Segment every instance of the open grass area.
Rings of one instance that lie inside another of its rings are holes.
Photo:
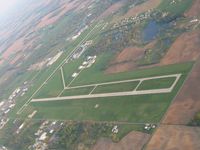
[[[155,89],[170,88],[171,86],[174,82],[176,78],[177,77],[169,77],[167,78],[154,79],[148,80],[143,81],[137,89],[138,90],[146,90]]]
[[[140,81],[133,81],[131,82],[119,83],[115,84],[101,85],[97,86],[93,92],[92,92],[93,94],[98,93],[108,93],[117,92],[132,91],[135,89],[139,82]]]
[[[74,120],[79,121],[84,120],[107,121],[113,121],[136,122],[159,122],[159,121],[167,108],[170,102],[169,97],[168,99],[169,94],[157,94],[159,95],[154,95],[132,96],[121,97],[103,98],[86,99],[76,100],[57,101],[53,102],[39,102],[31,103],[31,106],[35,108],[38,112],[34,118],[47,119],[55,119]],[[99,107],[95,108],[98,103]]]
[[[162,0],[162,1],[159,7],[157,8],[160,10],[164,12],[168,12],[174,15],[180,15],[186,11],[186,10],[190,8],[193,2],[193,0],[175,0],[174,4],[172,0]]]
[[[35,98],[39,98],[52,97],[56,97],[63,89],[64,88],[62,83],[62,79],[61,75],[60,70],[57,70],[57,71],[53,77],[51,78],[50,79],[40,90],[35,96]]]
[[[177,83],[174,89],[171,93],[163,94],[153,94],[134,96],[125,96],[102,98],[80,99],[74,100],[43,102],[33,102],[27,107],[25,111],[28,110],[36,110],[38,111],[35,118],[46,119],[55,119],[74,120],[78,121],[84,120],[107,121],[112,121],[135,122],[153,122],[158,123],[167,109],[173,98],[176,94],[186,77],[192,66],[192,63],[187,63],[185,64],[180,64],[168,66],[165,66],[163,70],[161,68],[163,67],[158,67],[150,69],[146,69],[135,71],[132,75],[133,77],[139,74],[147,75],[142,73],[148,72],[151,76],[156,73],[156,75],[174,73],[182,73],[181,77]],[[161,85],[165,87],[165,82]]]
[[[81,88],[67,89],[60,95],[63,96],[68,96],[83,95],[87,95],[91,92],[94,87],[95,86],[90,86],[92,87]]]
[[[82,63],[84,59],[81,57],[79,59],[71,61],[68,63],[67,63],[63,66],[63,70],[65,83],[66,87],[71,81],[72,79],[73,81],[72,74],[75,72],[79,72],[78,68]]]

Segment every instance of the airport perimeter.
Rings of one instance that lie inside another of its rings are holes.
[[[108,54],[102,55],[77,56],[77,49],[85,43],[89,43],[94,33],[101,31],[104,26],[104,23],[99,23],[94,26],[87,34],[55,68],[30,96],[16,112],[18,117],[27,118],[29,115],[33,119],[73,120],[78,121],[90,120],[95,121],[112,121],[136,123],[145,122],[151,122],[158,123],[168,108],[170,104],[185,80],[192,66],[192,63],[156,67],[117,74],[106,75],[99,69],[99,66],[104,65],[105,57]]]

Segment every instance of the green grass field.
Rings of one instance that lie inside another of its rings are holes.
[[[133,91],[139,83],[139,81],[133,81],[131,82],[120,83],[115,84],[101,85],[96,87],[98,88],[94,88],[96,89],[91,93],[95,94],[93,93],[107,93],[118,92],[129,91]]]
[[[88,95],[90,92],[90,90],[91,92],[94,87],[92,85],[91,87],[81,88],[70,89],[66,89],[61,95],[62,96],[68,96],[83,95]]]
[[[35,96],[34,98],[39,98],[52,97],[56,97],[63,89],[64,88],[62,83],[62,79],[61,75],[60,70],[57,70],[57,71],[53,77],[48,80],[50,81],[46,83]]]
[[[75,72],[79,72],[78,68],[82,63],[84,59],[82,58],[84,57],[80,57],[78,60],[74,60],[69,62],[70,63],[66,63],[63,67],[63,70],[65,82],[66,87],[70,82],[72,79],[73,81],[72,74]]]
[[[123,97],[101,98],[89,99],[61,101],[53,102],[44,102],[32,103],[31,106],[35,108],[38,112],[35,117],[36,118],[45,119],[49,118],[50,119],[55,119],[74,120],[78,121],[84,120],[107,121],[113,121],[136,122],[159,122],[163,114],[167,108],[170,102],[167,95],[145,95],[143,96],[129,96]],[[99,104],[99,108],[95,108],[95,104]]]
[[[183,14],[186,10],[190,8],[193,2],[193,0],[175,0],[175,3],[172,3],[172,0],[162,0],[161,4],[160,5],[157,9],[158,9],[164,12],[168,12],[174,15],[179,15]]]
[[[92,29],[100,22],[94,22],[91,26],[80,35],[76,40],[69,44],[65,51],[59,59],[52,65],[51,66],[44,69],[40,71],[36,77],[32,86],[29,90],[23,97],[20,97],[16,100],[18,101],[15,107],[9,112],[9,116],[12,117],[16,117],[16,114],[19,109],[30,99],[33,94],[42,84],[49,76],[61,63],[65,58],[69,56],[69,55],[80,42],[83,42],[83,38],[84,40],[85,41],[91,37],[92,37],[93,34],[97,34],[97,32],[99,32],[103,25],[103,23],[102,23],[96,27],[96,29],[92,31]],[[88,36],[86,39],[85,36],[88,35]],[[40,92],[42,92],[41,90]]]
[[[85,120],[108,121],[113,121],[136,122],[155,122],[155,123],[159,122],[169,105],[172,99],[182,84],[186,76],[187,75],[183,75],[177,85],[173,92],[168,94],[156,94],[136,96],[113,97],[105,98],[95,98],[91,99],[71,100],[62,101],[46,102],[37,102],[31,103],[30,107],[32,107],[38,111],[37,116],[36,114],[35,118],[47,119],[46,118],[54,119],[75,120]],[[97,103],[99,106],[98,108],[94,108]]]
[[[176,78],[177,77],[169,77],[165,78],[155,79],[147,80],[143,81],[140,85],[137,90],[146,90],[155,89],[170,88],[174,82]]]
[[[104,75],[104,78],[97,78],[102,80],[96,80],[97,83],[103,80],[106,81],[112,77],[111,80],[122,79],[129,79],[130,77],[135,78],[163,75],[170,74],[181,73],[182,75],[174,89],[171,93],[163,94],[154,94],[134,96],[124,96],[114,97],[100,98],[82,99],[61,101],[41,102],[33,102],[25,109],[24,118],[26,114],[31,112],[29,111],[38,110],[35,118],[40,119],[53,119],[74,120],[78,121],[84,120],[107,121],[139,122],[153,122],[158,123],[167,109],[173,98],[176,94],[185,79],[193,64],[192,62],[187,62],[189,63],[171,65],[162,67],[156,67],[149,69],[137,70],[133,72],[127,72],[118,74],[108,75]],[[174,80],[174,78],[165,78],[167,79],[150,80],[145,81],[143,85],[139,88],[148,89],[150,85],[149,84],[162,88],[170,86]],[[110,92],[114,91],[129,90],[137,85],[135,81],[134,84],[127,84],[123,83],[121,90],[118,90],[120,86],[116,84],[111,85],[112,89],[108,86],[99,86],[94,93],[110,91]],[[74,89],[64,91],[63,96],[76,95],[89,94],[93,87],[86,88]],[[91,77],[89,77],[85,83],[91,83]],[[85,71],[91,71],[92,67]],[[99,108],[95,108],[98,103]],[[90,75],[93,76],[93,74]]]

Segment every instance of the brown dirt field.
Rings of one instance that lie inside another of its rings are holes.
[[[181,36],[176,39],[176,40],[172,45],[165,56],[161,61],[161,65],[171,64],[178,63],[182,62],[195,60],[199,57],[200,53],[200,29],[199,31],[195,31],[182,34]]]
[[[114,143],[110,140],[104,138],[100,139],[92,149],[93,150],[141,150],[142,148],[146,143],[150,137],[150,136],[151,135],[140,132],[132,131],[126,136],[118,143]]]
[[[76,7],[74,11],[78,12],[88,9],[88,7],[94,2],[90,0],[85,0],[83,1],[77,0],[78,5],[77,3],[76,6]]]
[[[12,54],[21,50],[24,48],[24,38],[21,38],[17,40],[2,54],[2,56],[5,60],[6,59]]]
[[[52,12],[42,18],[36,27],[37,30],[46,26],[54,23],[67,12],[72,9],[76,7],[77,5],[78,4],[74,1],[73,1],[69,3],[64,2],[66,3],[62,3],[60,4],[61,6],[60,10],[61,10],[56,16],[52,17],[51,17],[54,12]]]
[[[15,64],[19,59],[20,61],[20,57],[21,58],[23,54],[18,54],[14,57],[15,58],[11,60],[10,63],[11,64]]]
[[[157,130],[151,139],[146,148],[146,150],[200,150],[200,128],[196,127],[177,126],[169,126],[161,125]]]
[[[23,42],[27,39],[26,38],[25,39],[26,35],[22,37],[17,40],[12,44],[11,44],[7,50],[2,54],[3,59],[8,59],[11,54],[14,54],[18,52],[21,52],[27,49],[31,49],[35,40],[36,40],[40,37],[36,37],[32,39],[26,43]]]
[[[199,16],[200,14],[200,0],[195,0],[192,6],[189,11],[185,13],[185,16],[190,17]]]
[[[199,84],[200,82],[200,60],[198,60],[192,70],[188,78],[184,84],[181,90],[178,94],[171,106],[169,108],[162,122],[162,123],[167,124],[188,124],[190,121],[194,116],[196,112],[200,111],[200,88]]]
[[[89,6],[91,2],[91,0],[86,0],[83,2],[80,1],[80,0],[77,0],[73,1],[69,3],[70,2],[61,1],[60,4],[60,11],[56,16],[52,17],[51,17],[54,12],[52,12],[42,18],[41,20],[37,25],[35,29],[37,30],[44,27],[48,25],[54,24],[57,21],[67,12],[72,9],[76,9],[74,10],[78,11],[83,8],[87,8],[87,6]]]
[[[134,69],[137,67],[136,61],[143,56],[145,49],[147,49],[151,48],[155,45],[156,41],[154,41],[142,48],[136,47],[132,47],[126,48],[123,50],[118,54],[117,55],[114,60],[112,60],[109,66],[106,70],[106,73],[115,73],[127,71]]]
[[[153,9],[155,8],[160,4],[161,0],[148,0],[148,1],[140,5],[134,7],[129,10],[126,14],[119,18],[121,18],[121,19],[133,16],[135,16],[141,13],[148,11],[149,9]]]
[[[100,19],[104,17],[106,17],[110,15],[114,12],[115,12],[119,9],[124,5],[123,1],[120,1],[110,6],[107,10],[102,13],[98,19]]]

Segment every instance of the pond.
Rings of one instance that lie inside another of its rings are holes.
[[[154,20],[151,20],[146,26],[143,31],[143,38],[144,42],[149,42],[155,39],[160,33],[161,31],[162,33],[165,29],[169,28],[169,24],[167,23],[159,23]]]

